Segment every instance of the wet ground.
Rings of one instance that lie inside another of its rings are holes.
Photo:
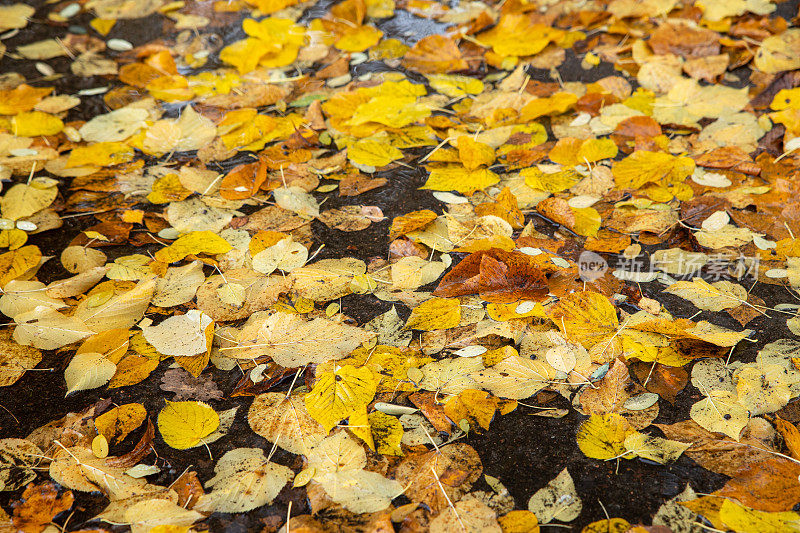
[[[659,506],[682,491],[690,480],[696,492],[711,492],[722,487],[727,478],[700,468],[687,456],[668,466],[654,465],[643,460],[602,462],[584,457],[574,440],[581,417],[573,410],[561,420],[534,416],[531,409],[520,405],[513,413],[494,419],[488,434],[471,434],[464,440],[479,452],[485,473],[500,479],[514,498],[518,508],[525,508],[531,495],[568,466],[584,504],[583,514],[569,526],[578,532],[584,525],[607,515],[648,524]],[[19,437],[70,412],[81,411],[104,397],[117,404],[141,402],[150,414],[158,412],[170,395],[158,387],[169,363],[165,363],[141,384],[120,389],[85,391],[64,398],[66,388],[62,378],[67,359],[56,353],[49,353],[39,366],[11,387],[0,390],[0,437]],[[423,208],[442,213],[444,207],[427,191],[418,190],[425,178],[423,171],[401,169],[390,172],[390,185],[351,198],[329,197],[326,208],[350,204],[379,206],[388,219],[357,233],[344,233],[313,222],[315,245],[325,244],[318,258],[350,256],[365,260],[387,254],[389,222],[393,217]],[[156,463],[164,469],[151,482],[167,485],[188,467],[196,470],[203,480],[211,477],[215,460],[234,447],[270,447],[266,440],[253,433],[246,424],[246,413],[251,397],[229,397],[240,376],[211,369],[209,373],[225,395],[225,399],[211,403],[217,411],[239,406],[235,424],[226,438],[209,445],[211,457],[204,448],[182,451],[167,447],[156,434],[155,446],[162,454]],[[212,531],[259,531],[263,525],[260,519],[274,515],[285,516],[290,500],[294,516],[307,510],[303,492],[286,487],[273,506],[266,506],[241,516],[217,515],[207,522]],[[441,29],[440,25],[399,10],[396,16],[379,24],[384,33],[410,43]],[[89,215],[66,218],[63,228],[34,236],[30,242],[39,246],[44,254],[57,254],[82,230],[97,222]],[[159,38],[163,30],[161,18],[153,17],[144,20],[120,21],[108,37],[127,39],[136,46]],[[751,360],[763,344],[789,335],[784,322],[764,317],[751,322],[747,327],[763,332],[757,345],[746,343],[734,352],[733,359]],[[371,297],[350,296],[341,299],[342,312],[363,324],[392,306]],[[611,64],[585,71],[572,51],[559,70],[563,81],[590,82],[615,73]],[[702,397],[690,384],[679,395],[674,406],[662,401],[658,423],[669,423],[685,419],[690,405]],[[77,493],[78,510],[69,521],[69,530],[91,527],[85,522],[107,504],[100,495]],[[66,25],[32,24],[7,41],[9,47],[63,34],[70,30]],[[46,83],[65,94],[110,83],[99,77],[78,78],[72,76]],[[69,120],[87,119],[106,110],[101,96],[83,98],[84,103],[70,112]],[[770,306],[795,300],[784,288],[757,284],[753,291]],[[17,61],[7,57],[0,60],[0,72],[18,71],[31,81],[41,77],[28,61]],[[660,295],[659,299],[677,318],[695,315],[697,309],[678,298]],[[56,260],[48,262],[39,276],[45,282],[68,276]],[[143,427],[111,449],[111,454],[127,452],[142,435]],[[297,468],[296,456],[278,450],[273,460]],[[776,14],[789,18],[796,12],[796,1],[780,4]],[[5,508],[20,496],[19,492],[0,492],[0,505]],[[353,75],[386,67],[380,63],[365,63],[354,68]],[[131,253],[131,247],[104,248],[110,259]],[[305,13],[307,18],[325,13],[331,3],[322,2]],[[241,37],[239,24],[231,24],[226,43]],[[57,71],[68,71],[68,57],[52,60]],[[548,71],[531,69],[533,79],[550,80]],[[71,21],[72,26],[86,27],[90,17],[86,14]],[[539,230],[550,234],[555,228],[535,219]],[[223,166],[231,169],[242,157],[226,162]],[[568,407],[566,401],[560,399],[552,405]],[[748,71],[734,72],[746,81]],[[36,15],[51,11],[49,4]],[[213,57],[206,68],[215,68]],[[41,7],[45,2],[27,2]]]

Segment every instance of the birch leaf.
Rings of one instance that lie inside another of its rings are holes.
[[[107,359],[103,354],[87,352],[76,354],[64,372],[64,376],[67,384],[67,395],[79,391],[101,387],[107,384],[116,371],[116,365]]]
[[[17,325],[13,335],[14,340],[20,344],[46,350],[57,349],[85,338],[94,333],[83,321],[76,317],[68,317],[50,307],[38,306],[32,310],[18,315],[15,319]]]

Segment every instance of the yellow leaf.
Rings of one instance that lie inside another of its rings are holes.
[[[335,42],[334,46],[338,49],[347,52],[361,52],[377,44],[383,35],[382,31],[372,26],[367,25],[356,27],[349,31],[342,37]]]
[[[202,253],[212,255],[226,253],[232,249],[231,244],[218,235],[210,231],[204,230],[202,231],[194,231],[180,237],[170,245],[156,252],[155,255],[156,260],[166,263],[170,263],[182,260],[189,255],[194,255]]]
[[[590,291],[573,293],[563,298],[554,306],[550,308],[549,315],[554,324],[570,339],[581,344],[588,349],[615,333],[619,324],[614,306],[610,303],[606,297],[598,293]]]
[[[729,528],[734,531],[748,533],[782,533],[800,530],[800,514],[793,512],[763,512],[740,505],[727,498],[722,501],[719,514],[720,520]]]
[[[738,403],[736,397],[732,392],[725,390],[711,390],[702,392],[708,396],[703,400],[699,401],[692,405],[690,412],[691,419],[708,431],[723,433],[738,441],[740,433],[748,423],[749,417],[747,409]]]
[[[522,170],[519,176],[525,179],[525,184],[530,188],[551,193],[561,192],[577,184],[581,177],[574,169],[566,169],[552,173],[546,173],[535,167],[531,167]]]
[[[433,222],[439,216],[434,212],[425,208],[425,210],[414,211],[394,218],[391,223],[389,238],[394,239],[410,232],[424,228]]]
[[[74,148],[67,159],[66,168],[71,168],[83,166],[109,166],[121,164],[132,160],[134,156],[134,152],[132,148],[126,144],[121,142],[101,142],[86,146],[82,146]]]
[[[288,18],[270,17],[258,21],[251,19],[247,19],[243,21],[242,26],[243,30],[250,36],[263,40],[272,45],[294,45],[298,46],[303,44],[305,35],[305,29]]]
[[[109,19],[93,18],[88,24],[100,34],[104,36],[108,35],[115,25],[116,23],[116,19]]]
[[[348,159],[355,164],[378,168],[385,166],[394,161],[402,158],[403,154],[399,149],[387,143],[369,139],[363,139],[350,145],[347,150]]]
[[[587,207],[585,208],[570,208],[575,217],[575,224],[572,228],[573,231],[579,235],[590,237],[595,237],[600,228],[601,222],[601,215],[593,208]]]
[[[125,354],[128,351],[130,331],[126,329],[112,329],[94,335],[88,338],[80,347],[77,351],[77,353],[89,352],[100,353],[116,364]]]
[[[395,6],[395,0],[365,0],[366,8],[367,9],[366,13],[369,18],[388,18],[394,16]]]
[[[166,405],[160,412],[158,416],[158,427],[166,444],[177,449],[188,449],[202,444],[204,438],[216,431],[219,426],[219,416],[210,406],[203,402],[194,401],[171,402],[166,400]]]
[[[776,35],[770,36],[763,40],[760,47],[755,55],[753,63],[757,69],[768,74],[772,74],[788,70],[794,70],[800,67],[800,29],[795,28],[791,28]]]
[[[401,128],[424,119],[430,115],[431,111],[428,105],[416,102],[416,96],[411,96],[387,94],[382,94],[371,98],[366,102],[357,107],[351,118],[346,121],[346,125],[353,126],[363,125],[372,122],[382,124],[391,128]]]
[[[413,309],[405,326],[406,329],[414,329],[428,331],[453,328],[459,325],[461,318],[461,305],[459,299],[445,298],[431,298]]]
[[[499,56],[527,56],[536,54],[543,50],[549,43],[559,39],[564,35],[564,31],[541,24],[534,24],[528,15],[522,13],[504,14],[497,25],[478,36],[480,42],[490,45]]]
[[[365,407],[364,409],[350,415],[347,426],[349,430],[367,444],[368,447],[373,451],[375,451],[375,443],[371,429],[369,420]]]
[[[781,89],[774,97],[770,105],[771,110],[780,111],[786,109],[800,109],[800,88],[794,88],[792,89]]]
[[[466,134],[457,138],[457,144],[459,159],[468,171],[473,171],[482,166],[489,166],[495,161],[495,151],[491,146],[474,140]]]
[[[495,303],[489,303],[486,308],[487,314],[494,320],[504,322],[509,320],[530,317],[546,318],[545,307],[537,301],[529,311],[522,309],[523,313],[517,311],[520,305],[519,301],[507,304]]]
[[[30,270],[38,266],[41,260],[42,255],[38,247],[33,245],[28,245],[15,250],[0,254],[0,288],[4,287],[10,281],[18,278]]]
[[[0,115],[13,115],[32,110],[37,103],[52,92],[53,88],[35,88],[26,84],[22,84],[12,89],[8,89],[0,90]]]
[[[312,390],[305,397],[306,406],[310,415],[321,424],[328,432],[342,420],[359,411],[365,409],[367,404],[373,399],[377,386],[377,380],[372,371],[365,367],[357,368],[350,365],[345,365],[335,372],[325,372],[319,379]]]
[[[103,354],[86,352],[76,354],[72,359],[64,372],[64,376],[67,386],[67,395],[77,391],[92,389],[104,386],[114,374],[116,370],[116,365],[107,359]]]
[[[23,246],[27,241],[28,237],[26,232],[15,228],[10,230],[4,230],[0,231],[0,248],[9,248],[9,250],[16,250]]]
[[[160,359],[157,355],[153,358],[137,354],[132,354],[125,357],[117,364],[117,368],[115,373],[107,385],[109,389],[133,385],[139,383],[145,379],[158,367]]]
[[[254,70],[258,65],[259,60],[270,51],[268,44],[258,39],[248,38],[233,43],[222,49],[219,54],[220,60],[236,67],[240,74],[245,74]]]
[[[246,19],[241,26],[250,37],[236,42],[224,48],[220,53],[220,59],[225,62],[236,66],[241,74],[252,71],[259,65],[269,68],[276,68],[289,65],[296,59],[299,48],[304,43],[305,33],[304,28],[296,24],[290,19],[274,17],[270,17],[257,22],[252,19]]]
[[[101,459],[107,457],[109,452],[109,445],[108,441],[105,436],[101,434],[93,438],[91,445],[91,449],[94,456]]]
[[[497,519],[500,525],[503,533],[540,533],[539,521],[533,512],[526,510],[514,510]]]
[[[684,451],[689,448],[692,444],[647,435],[639,432],[635,432],[627,436],[624,441],[624,448],[636,456],[656,462],[660,464],[665,464],[677,460]]]
[[[542,116],[551,116],[560,114],[565,112],[577,103],[577,96],[571,93],[559,92],[549,97],[543,98],[539,98],[529,101],[520,111],[520,120],[524,122],[530,121]]]
[[[618,187],[625,188],[637,189],[650,182],[665,185],[681,183],[694,172],[695,164],[691,158],[685,157],[677,157],[667,153],[638,150],[621,161],[615,163],[611,169]]]
[[[146,85],[146,89],[153,98],[167,102],[177,102],[189,100],[193,98],[194,92],[189,86],[188,80],[183,76],[175,74],[160,77],[153,80]]]
[[[115,407],[99,416],[95,420],[95,426],[100,434],[102,434],[110,442],[114,441],[119,442],[123,441],[130,433],[141,425],[147,417],[147,413],[144,407],[138,403],[130,403]]]
[[[701,278],[697,277],[689,281],[679,281],[670,285],[663,291],[690,301],[701,310],[714,311],[720,311],[737,307],[747,300],[747,290],[740,285],[726,281],[722,281],[709,284]]]
[[[631,524],[625,520],[620,518],[611,518],[593,522],[589,524],[582,529],[581,533],[625,533],[631,528]]]
[[[463,391],[456,396],[452,396],[444,405],[444,412],[453,422],[460,426],[462,421],[466,421],[473,429],[476,424],[481,428],[488,430],[500,402],[497,398],[493,397],[487,392],[474,389],[468,389]]]
[[[163,119],[157,121],[147,129],[145,136],[142,142],[142,148],[146,153],[154,155],[159,155],[171,152],[177,149],[182,135],[182,129],[172,120]]]
[[[15,220],[33,215],[52,204],[58,194],[58,190],[52,180],[46,181],[41,181],[37,178],[36,180],[32,180],[30,184],[16,184],[9,189],[0,201],[0,209],[4,218]]]
[[[375,446],[375,451],[380,454],[387,455],[403,455],[400,443],[403,436],[403,428],[401,423],[396,417],[377,411],[368,414],[368,420]]]
[[[336,364],[341,365],[366,366],[374,371],[379,379],[378,392],[409,392],[417,390],[408,376],[409,369],[418,368],[432,361],[432,358],[422,356],[419,352],[408,348],[400,348],[392,346],[377,345],[373,348],[367,348],[361,347],[357,348],[347,357],[335,362],[323,363],[318,366],[318,371],[328,371]]]
[[[550,152],[548,157],[553,161],[565,166],[573,166],[581,164],[592,163],[605,159],[614,158],[618,152],[618,147],[612,140],[607,138],[601,139],[592,139],[582,140],[571,138],[561,138]]]
[[[313,419],[307,411],[303,398],[299,393],[287,397],[285,393],[268,392],[257,396],[252,402],[247,417],[251,429],[256,433],[279,447],[292,453],[305,455],[321,441],[326,437],[327,433],[318,422]]]
[[[446,165],[446,166],[431,168],[429,177],[422,189],[441,191],[456,191],[467,195],[471,195],[476,191],[485,189],[499,182],[500,180],[499,176],[490,170],[483,168],[467,171],[462,165]]]
[[[83,301],[75,308],[73,316],[81,320],[96,333],[118,328],[129,329],[142,318],[152,298],[155,288],[155,276],[147,279],[142,280],[132,289],[116,294],[113,289],[97,292]]]
[[[756,416],[774,412],[784,407],[794,395],[790,389],[790,379],[793,383],[796,378],[789,378],[783,365],[767,363],[759,363],[758,366],[745,365],[737,373],[736,391],[739,404],[748,410],[751,416]]]
[[[63,130],[64,126],[63,122],[57,117],[53,115],[39,111],[32,111],[18,114],[11,120],[12,128],[12,132],[16,135],[22,137],[30,137],[46,135],[55,135],[59,133]]]
[[[633,458],[632,454],[626,454],[625,438],[636,432],[628,421],[619,414],[612,413],[605,415],[591,415],[589,419],[583,422],[578,430],[577,441],[579,448],[587,457],[604,460],[620,457]]]
[[[452,98],[456,98],[471,95],[476,95],[482,93],[484,89],[484,84],[480,79],[459,75],[437,74],[429,74],[427,77],[431,86],[437,91]]]
[[[189,197],[193,192],[183,187],[177,174],[171,173],[158,179],[153,185],[152,192],[148,194],[147,198],[151,203],[158,204],[162,204],[184,200]]]
[[[252,5],[264,14],[267,15],[275,13],[298,3],[298,0],[245,0],[248,4]],[[233,7],[237,10],[242,8],[234,5]]]

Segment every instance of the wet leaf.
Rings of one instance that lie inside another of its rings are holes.
[[[211,407],[204,403],[195,401],[173,402],[167,401],[166,406],[158,414],[158,427],[164,441],[170,446],[177,449],[187,449],[203,444],[203,439],[209,436],[219,427],[220,417]]]

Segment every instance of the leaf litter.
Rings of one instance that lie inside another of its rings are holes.
[[[796,2],[518,2],[446,4],[427,0],[345,0],[332,5],[289,0],[208,2],[94,0],[86,3],[0,6],[0,180],[0,311],[9,318],[0,337],[3,437],[0,441],[0,523],[19,531],[128,528],[135,532],[222,530],[242,520],[248,530],[536,531],[560,525],[583,531],[799,531],[800,318],[800,220],[795,183],[800,159],[800,34]],[[413,30],[399,37],[392,25],[408,18]]]

